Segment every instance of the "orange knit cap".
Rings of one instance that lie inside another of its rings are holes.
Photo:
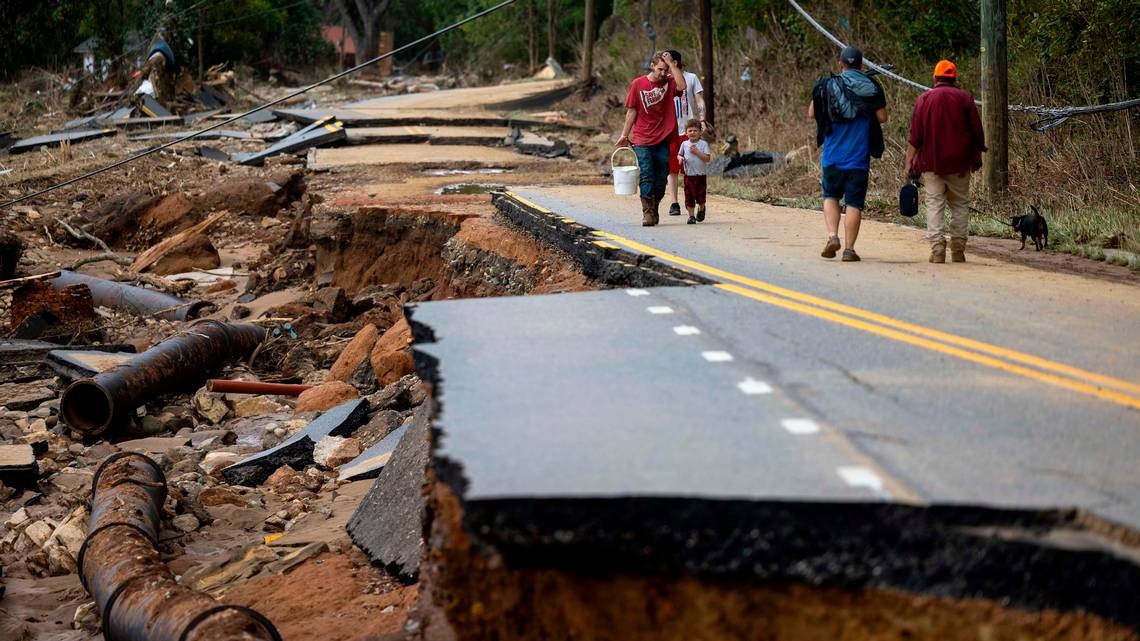
[[[940,60],[935,67],[933,75],[935,77],[941,77],[956,78],[956,67],[954,63],[948,60]]]

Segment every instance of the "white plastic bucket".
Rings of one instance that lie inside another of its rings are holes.
[[[611,164],[614,186],[615,195],[633,195],[638,193],[639,189],[639,169],[636,163],[636,155],[634,165],[628,165],[616,166],[614,163],[616,155],[619,151],[627,150],[633,153],[632,147],[620,147],[614,151],[611,157]]]

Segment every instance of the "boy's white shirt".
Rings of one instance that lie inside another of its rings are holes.
[[[692,153],[691,148],[694,147],[701,152],[707,155],[712,155],[707,141],[703,140],[699,140],[695,143],[687,139],[681,143],[679,153],[683,158],[683,166],[684,174],[690,176],[705,175],[707,170],[707,163]]]
[[[687,87],[683,93],[674,98],[675,106],[675,116],[677,120],[679,136],[685,136],[685,126],[688,120],[695,117],[696,98],[697,94],[703,94],[703,87],[697,74],[686,71],[682,72]]]

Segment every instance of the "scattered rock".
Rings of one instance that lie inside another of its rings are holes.
[[[289,411],[289,407],[279,402],[270,396],[256,395],[241,395],[240,399],[233,403],[233,414],[235,417],[242,418],[253,416],[262,416],[272,414],[284,413]]]
[[[373,324],[367,324],[360,330],[341,352],[329,371],[329,379],[347,382],[357,368],[367,360],[379,336],[378,328]]]
[[[360,456],[362,449],[360,441],[351,437],[326,436],[316,443],[313,454],[314,462],[327,469],[336,468]]]
[[[160,275],[178,274],[197,270],[213,269],[222,265],[219,253],[206,234],[196,234],[164,254],[160,259],[150,266],[148,270]]]
[[[207,391],[204,386],[196,392],[192,400],[192,405],[195,412],[203,418],[214,424],[220,423],[231,411],[220,395]]]
[[[90,470],[74,468],[65,468],[61,470],[50,479],[51,484],[65,493],[72,494],[81,492],[85,493],[89,491],[93,474]]]
[[[191,439],[184,437],[168,437],[166,438],[146,438],[120,442],[118,446],[121,451],[133,451],[145,453],[160,453],[164,454],[169,452],[175,448],[183,447],[191,443]]]
[[[200,504],[205,507],[214,507],[222,505],[232,505],[240,507],[244,507],[249,503],[239,492],[231,488],[225,487],[204,488],[197,494],[197,499]]]
[[[35,381],[28,383],[8,383],[0,384],[0,403],[10,411],[25,411],[34,409],[45,401],[56,398],[56,392],[51,388],[48,381]]]
[[[297,414],[310,411],[325,411],[350,400],[358,398],[359,394],[355,388],[343,381],[330,381],[304,391],[298,398],[293,412]]]
[[[197,530],[200,525],[198,518],[191,514],[183,514],[175,516],[172,520],[172,525],[179,531],[185,533],[189,533]]]
[[[405,319],[401,318],[377,340],[370,357],[371,365],[377,379],[381,385],[387,385],[396,381],[406,375],[414,373],[414,364],[410,347],[413,339],[410,327]]]
[[[208,452],[202,459],[200,466],[207,475],[213,475],[218,470],[238,462],[242,456],[233,452]]]
[[[342,288],[336,287],[325,287],[320,289],[316,292],[313,306],[317,311],[324,312],[330,322],[343,322],[347,316],[349,311],[349,303]]]

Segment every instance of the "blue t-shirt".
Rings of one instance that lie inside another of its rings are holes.
[[[869,139],[870,121],[868,116],[860,115],[850,122],[838,123],[833,122],[831,132],[824,141],[821,163],[822,167],[834,167],[841,170],[860,169],[870,169]]]

